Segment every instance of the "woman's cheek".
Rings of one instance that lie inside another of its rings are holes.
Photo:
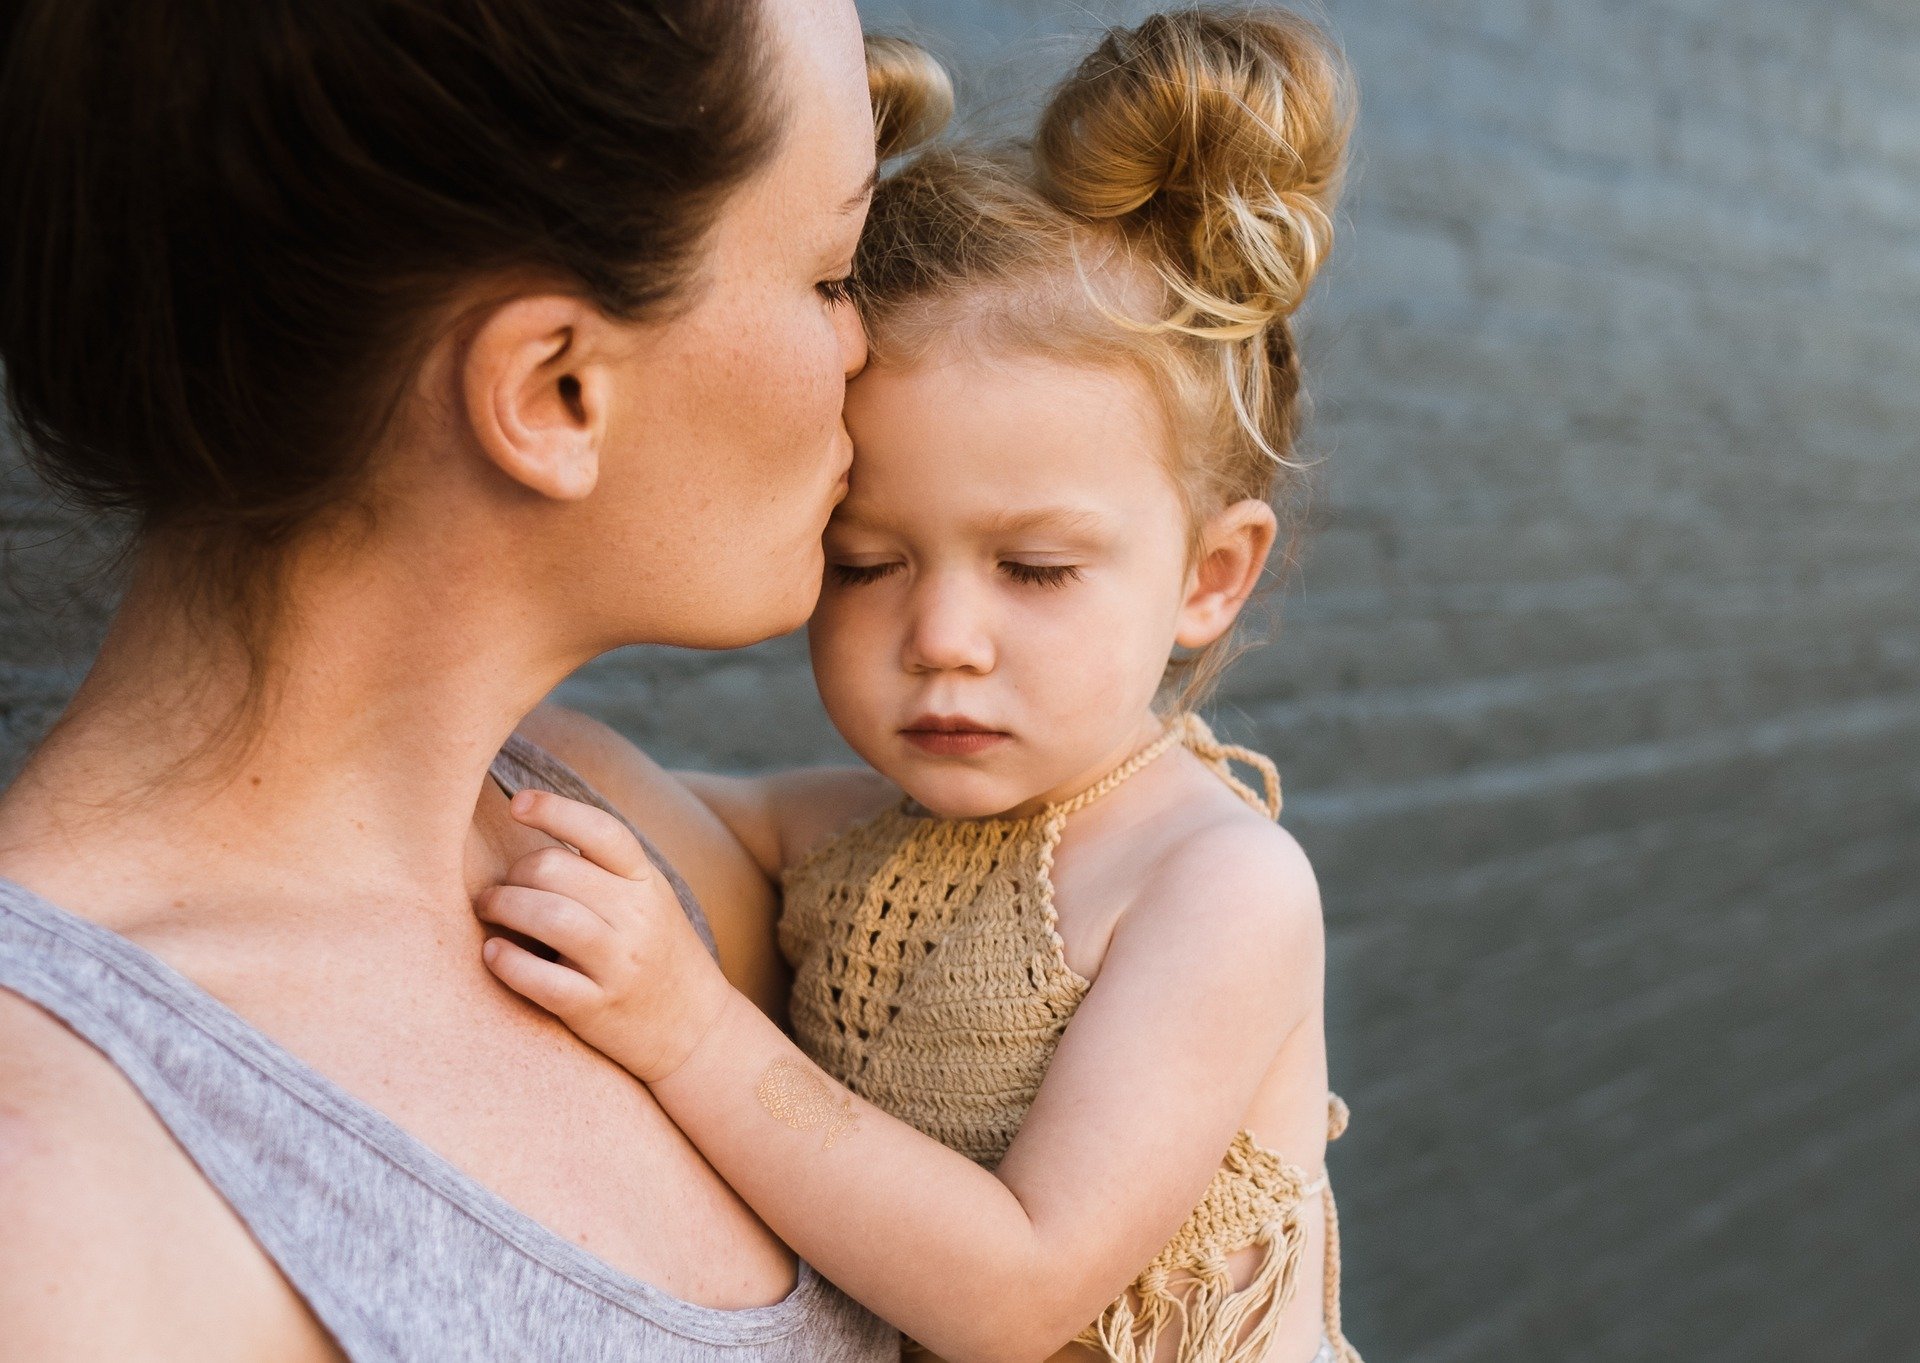
[[[753,413],[753,421],[771,436],[757,445],[769,456],[761,471],[763,489],[802,485],[818,476],[823,446],[839,425],[844,379],[823,357],[815,332],[819,323],[789,315],[784,326],[771,326],[759,351],[760,371],[727,397]]]
[[[794,349],[789,354],[789,371],[804,389],[802,410],[813,414],[817,425],[824,429],[838,430],[842,427],[847,379],[839,337],[830,314],[822,307],[817,307],[815,313],[795,337]]]

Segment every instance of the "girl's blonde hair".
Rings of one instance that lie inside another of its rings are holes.
[[[1327,257],[1353,115],[1352,83],[1343,57],[1317,25],[1285,10],[1200,8],[1152,16],[1136,27],[1114,29],[1051,94],[1032,143],[994,146],[940,145],[921,153],[880,182],[853,276],[877,364],[903,363],[956,340],[1101,364],[1131,363],[1150,381],[1166,418],[1171,467],[1194,529],[1211,513],[1246,497],[1298,506],[1304,467],[1294,450],[1302,399],[1300,359],[1289,320]],[[951,109],[951,88],[936,64],[912,46],[872,39],[869,54],[881,155],[897,155],[938,129]],[[1186,700],[1216,675],[1228,651],[1224,640],[1190,661]]]

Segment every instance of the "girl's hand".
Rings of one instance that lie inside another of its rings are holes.
[[[516,820],[571,846],[539,848],[516,861],[501,884],[484,891],[474,901],[480,919],[548,945],[563,958],[550,962],[504,937],[489,937],[482,951],[486,964],[504,984],[561,1019],[581,1037],[649,1084],[671,1075],[698,1046],[734,993],[694,930],[674,893],[628,828],[603,810],[551,793],[531,790],[515,794],[510,806]]]

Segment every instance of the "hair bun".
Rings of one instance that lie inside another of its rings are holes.
[[[907,152],[936,136],[951,118],[954,108],[954,92],[950,77],[942,65],[919,45],[904,39],[870,34],[865,41],[868,82],[874,117],[877,155],[882,161]]]
[[[1251,336],[1297,309],[1332,243],[1332,214],[1343,172],[1353,104],[1349,70],[1336,48],[1315,24],[1281,9],[1197,9],[1153,16],[1133,29],[1115,29],[1056,90],[1042,118],[1035,146],[1041,188],[1063,208],[1091,220],[1114,222],[1130,235],[1147,238],[1170,285],[1184,301],[1181,328],[1220,339]]]

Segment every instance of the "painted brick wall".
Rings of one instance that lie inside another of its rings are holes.
[[[1292,826],[1320,868],[1329,916],[1333,1076],[1356,1116],[1333,1158],[1347,1233],[1350,1332],[1375,1363],[1887,1360],[1920,1350],[1920,1009],[1920,462],[1920,10],[1901,0],[1460,0],[1446,5],[1326,0],[1363,83],[1360,165],[1344,237],[1307,327],[1326,488],[1302,574],[1286,591],[1277,642],[1240,663],[1220,698],[1221,725],[1281,759]],[[794,639],[727,656],[630,650],[589,668],[566,689],[668,760],[743,769],[836,753]],[[106,592],[73,583],[86,543],[12,471],[0,485],[0,531],[10,548],[0,606],[0,771],[53,712],[97,631]],[[956,63],[976,125],[1012,127],[1093,26],[1148,8],[1096,0],[877,0],[863,7],[874,26],[916,31]]]

